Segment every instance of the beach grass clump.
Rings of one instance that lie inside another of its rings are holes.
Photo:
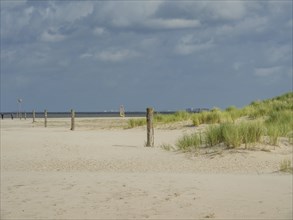
[[[233,120],[230,113],[225,111],[221,111],[220,109],[214,109],[208,112],[207,111],[195,114],[192,117],[192,121],[194,126],[198,126],[201,124],[217,124],[221,123],[232,122]]]
[[[269,144],[275,146],[279,145],[278,144],[278,139],[280,136],[280,132],[277,126],[273,126],[273,125],[271,126],[267,126],[267,135],[269,138]]]
[[[210,125],[207,129],[205,133],[204,139],[205,141],[205,145],[210,147],[215,146],[219,144],[224,141],[223,140],[222,127],[217,125]]]
[[[282,172],[293,173],[293,169],[291,160],[287,159],[285,159],[281,161],[280,164],[280,171]]]
[[[169,123],[181,121],[186,121],[192,118],[192,113],[189,113],[185,111],[179,111],[172,114],[160,114],[158,113],[154,115],[154,122],[157,123]]]
[[[160,147],[165,150],[168,151],[172,151],[176,149],[170,144],[162,144]]]
[[[128,119],[128,124],[127,128],[132,128],[141,126],[146,125],[146,119],[130,119],[129,121]]]
[[[193,126],[199,126],[201,123],[200,119],[199,114],[195,114],[192,118],[192,122]]]
[[[245,116],[244,111],[242,109],[238,109],[234,106],[229,106],[231,107],[226,108],[225,112],[229,115],[232,121],[233,122],[234,122],[239,118],[243,116]]]
[[[261,121],[252,121],[250,122],[243,122],[239,124],[239,132],[241,136],[241,141],[243,145],[244,143],[246,148],[251,144],[262,142],[261,141],[262,136],[265,134],[266,129],[264,125]]]
[[[198,126],[202,124],[210,124],[201,137],[200,146],[210,147],[222,144],[230,148],[237,148],[244,144],[246,149],[251,144],[260,143],[264,140],[263,137],[268,135],[269,139],[269,144],[277,146],[279,137],[286,137],[289,139],[289,143],[293,143],[293,92],[291,92],[275,98],[262,101],[254,101],[249,105],[241,109],[231,106],[224,111],[216,108],[210,111],[200,112],[202,113],[193,114],[191,118],[194,126]],[[182,148],[187,148],[192,142],[189,138],[185,137],[181,140],[183,140]],[[237,122],[237,119],[243,117],[243,120]]]
[[[267,135],[269,138],[269,144],[274,145],[278,145],[278,138],[281,137],[288,137],[290,142],[290,135],[293,131],[293,115],[292,111],[286,110],[283,110],[279,111],[273,111],[270,113],[265,121],[265,123],[267,130]]]
[[[178,122],[183,121],[191,120],[194,114],[193,113],[189,113],[185,111],[179,111],[172,114],[165,114],[155,113],[154,116],[154,124],[164,124]],[[130,119],[128,122],[128,128],[133,128],[139,126],[145,125],[146,124],[146,120],[144,119]]]
[[[212,110],[213,111],[207,113],[205,119],[205,121],[204,122],[208,124],[213,124],[220,123],[221,117],[221,111],[217,109],[216,109]]]
[[[227,147],[234,148],[239,147],[242,143],[242,135],[240,131],[240,126],[235,124],[229,123],[224,123],[226,124],[222,124],[220,127],[222,135],[223,142]]]
[[[186,152],[190,152],[190,151],[198,149],[202,144],[202,139],[201,134],[195,133],[191,134],[186,134],[182,136],[182,137],[177,140],[176,145],[177,146],[179,150]]]
[[[275,111],[270,113],[266,121],[265,121],[267,126],[270,127],[274,127],[274,129],[278,131],[279,135],[283,136],[284,137],[288,136],[288,135],[293,129],[293,112],[291,111],[286,110],[284,111]]]
[[[241,146],[241,144],[245,144],[246,148],[250,144],[260,142],[262,137],[265,133],[265,128],[262,122],[243,122],[238,124],[232,123],[225,123],[218,125],[213,125],[208,127],[205,133],[205,142],[206,146],[213,146],[218,145],[222,143],[231,148],[235,148]]]
[[[259,101],[254,101],[249,105],[251,106],[250,110],[248,114],[249,118],[254,119],[256,119],[261,118],[265,116],[269,113],[270,109],[269,107],[268,109],[268,105],[263,102]]]

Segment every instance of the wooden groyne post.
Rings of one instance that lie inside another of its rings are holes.
[[[71,129],[69,130],[73,130],[71,131],[75,130],[75,112],[72,108],[71,110]]]
[[[47,110],[44,110],[44,126],[47,127]]]
[[[153,117],[154,109],[150,107],[149,107],[145,110],[147,110],[146,116],[147,124],[147,140],[146,147],[153,147],[154,145],[154,132],[153,121]]]
[[[35,123],[35,110],[33,110],[32,115],[33,119],[33,123]]]

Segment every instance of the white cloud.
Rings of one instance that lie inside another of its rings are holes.
[[[57,4],[54,2],[49,2],[49,6],[47,8],[41,9],[39,11],[43,16],[46,19],[57,22],[73,22],[89,15],[94,11],[93,3],[89,1],[73,1],[66,4]]]
[[[282,46],[276,47],[271,47],[267,49],[266,54],[267,58],[269,62],[277,62],[288,61],[292,61],[292,45],[284,45]]]
[[[266,28],[268,23],[268,19],[265,17],[249,17],[235,24],[228,24],[220,26],[217,28],[216,28],[214,33],[220,36],[224,36],[225,37],[230,36],[234,36],[256,32],[261,32]]]
[[[200,18],[204,20],[215,20],[220,21],[227,20],[232,21],[242,19],[247,14],[248,4],[244,1],[224,1],[223,0],[219,1],[175,1],[176,8],[177,12],[179,10],[186,16],[193,18]]]
[[[255,69],[255,75],[262,77],[274,76],[278,75],[283,74],[283,68],[280,66],[274,66],[274,67],[258,68]]]
[[[118,62],[133,58],[139,56],[139,53],[135,51],[126,49],[117,50],[109,49],[111,50],[106,50],[99,53],[97,53],[95,57],[99,60],[104,61],[114,62]]]
[[[65,39],[65,36],[59,33],[52,28],[48,30],[46,30],[44,31],[41,36],[41,40],[45,42],[57,42],[61,41]]]
[[[194,36],[192,35],[188,35],[181,38],[178,44],[175,48],[175,52],[178,54],[183,55],[188,55],[193,53],[196,52],[210,49],[211,48],[214,46],[213,40],[206,41],[204,42],[198,39],[194,38]]]
[[[118,27],[131,27],[131,26],[143,23],[145,20],[150,18],[154,15],[156,11],[163,2],[157,1],[134,1],[130,3],[122,1],[117,2],[113,2],[109,1],[102,5],[98,8],[98,12],[96,15],[99,20],[103,20],[110,23],[112,25]]]
[[[20,0],[16,1],[4,1],[2,2],[1,0],[1,9],[5,10],[6,9],[12,9],[17,7],[22,6],[26,4],[27,0]]]
[[[93,31],[93,32],[96,36],[100,36],[106,33],[106,30],[105,29],[100,27],[96,27]]]
[[[89,53],[84,53],[80,55],[80,57],[81,59],[90,58],[94,56],[93,54]]]
[[[149,19],[151,20],[147,20],[144,24],[146,27],[156,29],[175,29],[190,28],[194,28],[200,26],[200,22],[197,20],[178,19]]]
[[[212,11],[212,16],[216,19],[225,19],[230,20],[241,19],[246,13],[246,8],[244,4],[244,1],[213,1],[208,3],[207,7]]]
[[[160,18],[156,13],[160,6],[164,4],[164,1],[145,1],[140,2],[118,2],[107,2],[102,8],[98,9],[98,17],[102,20],[104,20],[112,25],[116,27],[123,28],[135,28],[158,29],[173,29],[194,28],[200,26],[200,21],[195,19],[177,18]]]
[[[92,3],[88,1],[83,1],[85,2],[71,2],[63,8],[61,8],[62,12],[60,11],[59,13],[63,15],[66,21],[74,21],[80,19],[89,15],[92,13],[94,8],[93,7]]]

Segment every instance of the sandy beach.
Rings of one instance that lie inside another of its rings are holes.
[[[281,142],[280,146],[258,146],[258,149],[250,150],[237,149],[231,150],[219,150],[215,148],[205,153],[186,153],[163,150],[161,145],[174,145],[177,139],[183,135],[204,128],[181,125],[173,126],[160,126],[155,129],[155,147],[145,147],[146,137],[146,127],[126,129],[128,118],[76,118],[76,130],[70,132],[70,119],[50,119],[46,129],[43,125],[43,120],[39,118],[35,124],[31,119],[23,120],[1,120],[1,219],[204,219],[208,218],[221,219],[292,219],[292,174],[278,172],[282,160],[292,160],[292,145],[285,141]]]

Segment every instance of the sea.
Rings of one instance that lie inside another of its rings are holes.
[[[118,112],[75,112],[75,117],[82,118],[86,118],[105,117],[120,117],[120,113]],[[30,118],[34,117],[32,112],[28,112],[24,113],[25,112],[20,113],[16,112],[4,112],[2,113],[4,118],[11,118],[11,114],[14,118],[19,118],[20,114],[22,118]],[[47,118],[67,118],[71,117],[71,112],[47,112]],[[145,117],[147,112],[143,112],[137,111],[135,112],[125,112],[125,117]],[[44,112],[35,112],[35,117],[38,118],[44,118]],[[176,112],[174,111],[163,111],[161,112],[156,112],[154,113],[167,114],[173,114]]]

